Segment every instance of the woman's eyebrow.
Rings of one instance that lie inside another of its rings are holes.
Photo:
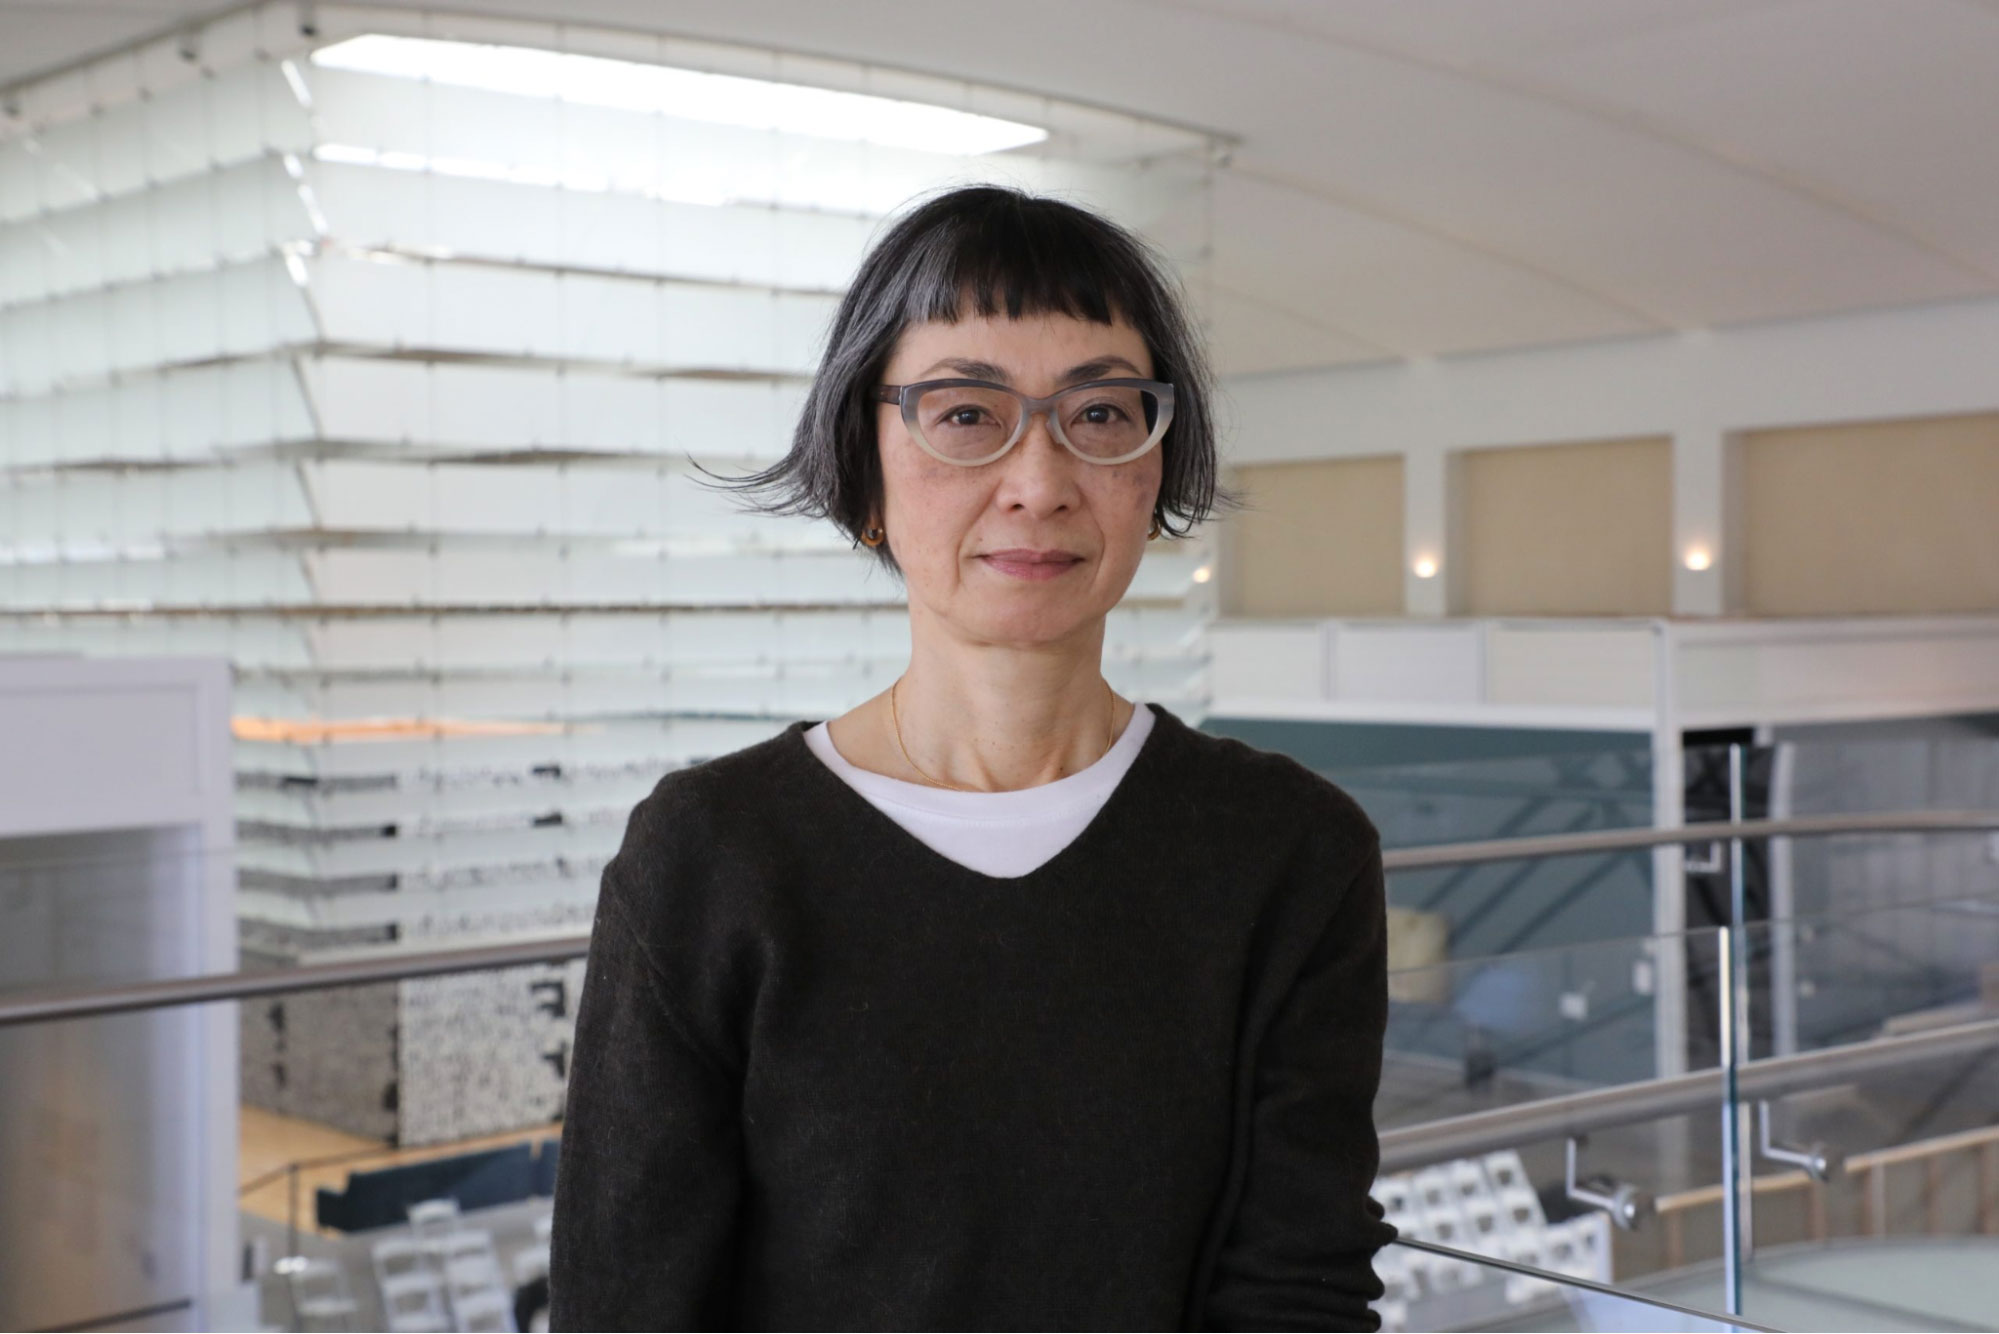
[[[987,380],[1003,384],[1011,384],[1011,377],[1005,369],[995,364],[978,360],[947,358],[933,364],[917,376],[919,380],[930,376],[938,370],[952,370],[962,377]],[[1108,372],[1121,370],[1135,377],[1142,374],[1138,367],[1121,356],[1109,355],[1078,364],[1060,375],[1057,383],[1070,384],[1104,377]]]

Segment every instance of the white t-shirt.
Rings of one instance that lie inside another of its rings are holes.
[[[987,875],[1001,878],[1022,876],[1052,857],[1085,829],[1127,772],[1153,726],[1156,715],[1141,702],[1108,752],[1087,768],[1057,780],[1029,788],[996,792],[962,792],[891,778],[853,766],[834,747],[826,721],[805,731],[806,744],[843,781],[920,841],[951,860]]]

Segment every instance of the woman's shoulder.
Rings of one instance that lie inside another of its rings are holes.
[[[634,811],[660,815],[715,816],[754,807],[751,799],[783,781],[787,769],[795,765],[802,748],[796,735],[810,724],[793,722],[772,735],[735,750],[682,764],[665,772]]]
[[[652,900],[675,887],[691,888],[720,872],[738,886],[756,881],[756,862],[767,846],[770,822],[797,800],[791,772],[809,753],[796,735],[806,724],[794,723],[773,735],[739,749],[679,766],[666,772],[629,813],[623,839],[605,878],[606,887],[617,885],[636,900]]]

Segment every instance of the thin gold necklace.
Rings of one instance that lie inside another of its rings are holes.
[[[891,687],[891,708],[892,722],[899,749],[908,765],[931,785],[958,791],[985,791],[935,779],[914,762],[904,743],[900,729],[896,695],[901,677]],[[1103,754],[1107,755],[1115,742],[1116,695],[1105,678],[1106,691],[1109,698],[1109,712],[1107,722],[1107,741]]]

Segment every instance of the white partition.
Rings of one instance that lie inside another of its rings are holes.
[[[1212,712],[1230,716],[1619,730],[1755,727],[1999,711],[1999,616],[1806,620],[1578,620],[1218,622],[1210,632],[1215,665]]]
[[[98,985],[234,970],[237,958],[228,669],[223,660],[0,658],[0,991]],[[233,1007],[203,1007],[0,1029],[0,1328],[95,1327],[122,1313],[157,1308],[189,1328],[238,1328],[251,1312],[240,1298],[237,1244],[237,1048]]]

